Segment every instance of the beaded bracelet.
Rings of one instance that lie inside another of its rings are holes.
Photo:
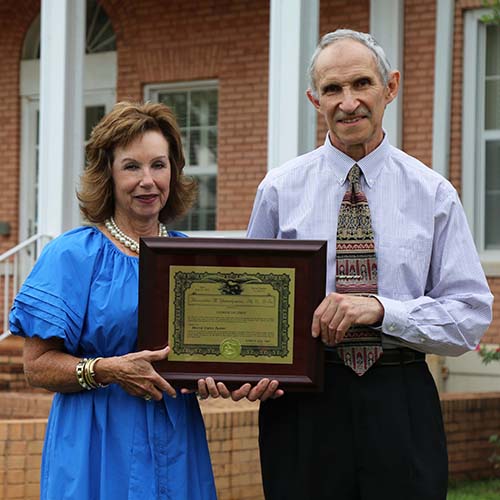
[[[78,382],[83,389],[89,390],[108,386],[103,384],[98,383],[95,379],[95,374],[94,367],[97,361],[104,358],[100,357],[95,358],[85,358],[79,361],[76,366],[76,374]]]
[[[88,360],[87,358],[84,358],[77,363],[76,368],[76,375],[78,382],[82,388],[86,389],[87,390],[91,390],[92,388],[87,382],[84,376],[85,367]]]

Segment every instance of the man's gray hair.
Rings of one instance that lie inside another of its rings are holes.
[[[387,57],[383,49],[378,43],[373,36],[369,34],[348,29],[337,29],[339,30],[325,34],[321,39],[312,57],[308,70],[310,85],[310,89],[313,95],[317,98],[316,79],[316,73],[315,68],[317,59],[322,50],[334,43],[340,40],[351,39],[361,43],[371,50],[375,57],[376,65],[384,86],[388,84],[391,67]]]

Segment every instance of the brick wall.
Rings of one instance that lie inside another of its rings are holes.
[[[109,14],[117,35],[118,69],[117,99],[143,99],[144,84],[214,79],[219,82],[219,103],[218,186],[217,229],[246,229],[257,185],[264,175],[267,167],[267,108],[269,25],[269,1],[257,0],[250,3],[240,0],[175,0],[167,2],[159,0],[144,0],[140,2],[129,0],[107,0],[103,2]],[[151,19],[156,19],[152,30]]]
[[[348,0],[320,0],[319,38],[328,33],[343,28],[358,30],[365,32],[369,31],[369,0],[362,0],[355,2]],[[318,114],[317,131],[317,144],[319,145],[324,143],[327,131],[327,127],[324,119],[322,115]]]
[[[0,391],[32,391],[28,385],[24,375],[22,351],[23,338],[11,336],[0,343]],[[0,405],[0,418],[4,418],[9,415],[4,413],[8,409]],[[2,392],[0,392],[0,402],[2,397]],[[13,415],[20,415],[14,411]]]
[[[209,400],[201,402],[207,433],[219,500],[263,500],[257,439],[258,431],[257,423],[258,405],[245,401],[236,404],[229,401]],[[38,481],[43,438],[47,420],[39,418],[43,413],[47,414],[51,396],[41,395],[22,396],[15,394],[0,394],[0,408],[11,408],[10,413],[25,417],[30,414],[36,418],[20,420],[1,420],[4,416],[0,414],[0,498],[30,500],[38,498]],[[449,469],[451,479],[475,479],[492,477],[495,473],[488,459],[493,451],[493,446],[487,442],[491,434],[500,433],[500,392],[483,394],[444,394],[441,399],[449,450]]]
[[[406,0],[405,5],[404,16],[405,22],[404,45],[404,65],[402,69],[402,87],[403,111],[403,149],[409,154],[430,166],[432,161],[432,141],[434,70],[435,19],[436,11],[436,2],[432,0]]]
[[[39,10],[39,0],[21,0],[14,2],[0,2],[0,60],[2,64],[2,70],[0,74],[0,126],[0,155],[2,159],[1,172],[0,220],[7,222],[11,225],[11,234],[7,236],[0,236],[0,254],[13,246],[18,242],[18,204],[19,182],[20,130],[19,74],[22,45],[25,34],[33,19]]]
[[[478,479],[493,476],[494,472],[488,458],[493,454],[494,446],[488,442],[489,436],[500,433],[500,392],[494,393],[452,393],[440,395],[447,436],[449,456],[449,466],[450,476],[454,479]],[[496,475],[500,478],[500,470],[497,468]]]
[[[46,424],[46,419],[32,419],[28,420],[0,420],[0,495],[1,499],[35,500],[39,499],[39,482],[42,447]]]
[[[211,457],[219,500],[263,500],[258,445],[258,416],[257,405],[246,402],[235,404],[225,404],[220,401],[208,402],[202,405],[202,409],[206,427]]]

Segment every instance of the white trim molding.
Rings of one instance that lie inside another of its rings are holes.
[[[449,174],[450,133],[451,123],[450,119],[453,48],[454,8],[455,4],[454,0],[440,0],[437,5],[435,56],[433,124],[432,169],[447,178]]]
[[[500,250],[486,250],[485,245],[485,216],[485,157],[484,144],[486,140],[500,139],[498,131],[484,131],[484,85],[486,32],[484,24],[480,20],[483,15],[490,13],[490,9],[477,9],[466,11],[464,21],[463,85],[462,108],[462,201],[467,218],[478,249],[485,274],[491,277],[500,277]]]
[[[40,115],[40,143],[38,216],[39,224],[38,231],[45,234],[56,235],[76,225],[78,221],[73,220],[76,206],[74,169],[69,165],[83,165],[83,64],[85,48],[85,36],[86,2],[75,2],[71,0],[42,0],[41,9]]]
[[[317,113],[306,97],[308,82],[307,68],[311,57],[318,42],[319,10],[319,0],[271,0],[270,27],[268,124],[268,169],[278,166],[288,160],[313,149],[316,145],[316,133]]]
[[[370,32],[383,48],[390,62],[392,68],[402,70],[403,66],[404,42],[404,0],[370,0]],[[400,148],[402,145],[402,124],[403,100],[402,85],[400,85],[398,97],[387,107],[384,116],[383,124],[391,144]]]

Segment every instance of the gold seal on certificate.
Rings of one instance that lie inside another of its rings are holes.
[[[241,346],[240,342],[236,339],[226,339],[221,343],[220,348],[220,352],[222,356],[232,361],[238,358],[241,352]]]
[[[194,266],[171,265],[169,273],[171,296],[169,308],[168,342],[172,349],[168,361],[183,361],[291,364],[293,359],[293,337],[295,270],[291,268],[273,268]]]

